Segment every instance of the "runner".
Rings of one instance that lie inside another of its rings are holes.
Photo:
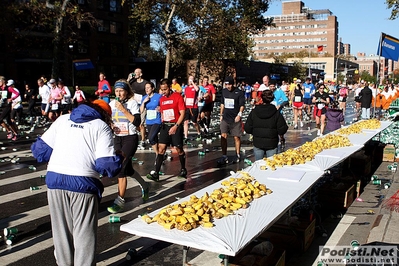
[[[326,118],[327,107],[330,101],[330,99],[329,94],[324,91],[325,89],[325,85],[321,83],[318,89],[318,90],[314,95],[312,101],[315,104],[314,111],[316,122],[316,128],[318,128],[317,135],[317,136],[321,136],[323,135],[325,126]]]
[[[136,127],[140,125],[140,114],[138,104],[134,98],[134,94],[128,82],[124,79],[120,79],[114,84],[115,92],[115,100],[112,100],[109,104],[112,110],[112,119],[113,123],[112,127],[115,135],[114,144],[115,150],[121,150],[126,159],[123,162],[121,172],[117,175],[118,179],[118,196],[115,200],[112,206],[106,209],[111,213],[121,212],[124,208],[125,201],[124,197],[127,189],[127,175],[137,180],[141,187],[142,191],[142,198],[144,202],[148,199],[149,188],[147,183],[143,179],[132,167],[132,158],[137,150],[138,144],[138,138],[136,130]]]
[[[98,87],[95,93],[98,97],[108,103],[110,102],[110,100],[109,96],[111,93],[111,87],[109,83],[106,79],[106,77],[104,73],[102,72],[100,72],[99,77]]]
[[[3,108],[2,112],[0,116],[0,121],[1,125],[7,132],[7,139],[11,139],[14,141],[18,139],[18,128],[16,124],[12,121],[11,116],[13,102],[19,97],[19,91],[14,89],[14,80],[8,80],[6,85],[4,77],[0,77],[0,86],[2,93],[1,97],[3,102]]]
[[[185,89],[184,92],[184,97],[186,109],[185,113],[184,122],[184,137],[186,141],[188,138],[188,134],[189,124],[190,120],[193,124],[197,132],[197,137],[196,139],[197,141],[201,140],[201,133],[200,128],[197,122],[199,113],[198,110],[198,96],[200,88],[199,87],[196,83],[193,76],[189,76],[188,85]]]
[[[162,124],[159,137],[158,152],[155,165],[155,171],[151,171],[147,176],[147,178],[155,181],[159,181],[159,172],[163,162],[167,146],[171,145],[175,147],[178,153],[181,166],[179,177],[186,178],[187,176],[187,171],[185,167],[186,156],[183,147],[183,129],[182,125],[185,113],[185,107],[183,97],[178,93],[172,91],[170,82],[166,78],[160,82],[160,92],[163,96],[160,99],[160,113],[161,111]]]
[[[213,85],[209,83],[209,78],[208,76],[204,76],[203,81],[203,86],[206,91],[206,92],[203,97],[204,101],[204,105],[200,113],[200,120],[199,124],[203,126],[205,134],[206,133],[208,133],[210,125],[211,119],[211,113],[213,109],[214,102],[216,98],[216,91]]]
[[[309,118],[310,116],[311,118],[312,99],[312,95],[313,96],[316,90],[316,89],[313,83],[311,83],[311,78],[309,77],[307,77],[305,83],[303,83],[304,93],[303,100],[304,104],[303,109]],[[324,84],[321,84],[323,87],[324,88]]]
[[[140,110],[141,114],[146,111],[146,119],[145,123],[148,131],[148,136],[149,142],[155,152],[157,158],[158,152],[158,134],[160,130],[161,126],[161,114],[159,111],[159,106],[161,95],[155,92],[155,85],[151,82],[147,82],[145,86],[146,94],[142,99]]]
[[[38,99],[42,98],[41,99],[41,110],[42,116],[46,119],[43,121],[46,121],[48,113],[49,109],[48,111],[49,106],[48,102],[50,95],[50,90],[49,86],[46,85],[44,80],[41,77],[37,82],[39,87],[38,88]]]
[[[303,98],[304,90],[302,86],[301,85],[301,81],[299,80],[296,85],[295,89],[293,91],[291,100],[294,116],[294,129],[298,129],[298,119],[299,119],[301,129],[303,126],[303,118],[302,114],[303,104]]]
[[[245,98],[244,93],[237,88],[233,87],[234,85],[234,78],[230,76],[225,78],[225,84],[226,88],[222,92],[221,104],[220,109],[220,121],[221,139],[222,157],[217,161],[218,165],[222,165],[230,163],[230,162],[227,156],[227,133],[231,134],[234,138],[236,156],[233,160],[233,162],[239,162],[240,160],[241,137],[242,133],[242,122],[241,117],[245,107]]]

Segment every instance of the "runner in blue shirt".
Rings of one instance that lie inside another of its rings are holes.
[[[152,82],[147,82],[145,85],[145,89],[146,95],[142,99],[140,107],[140,112],[143,113],[146,109],[146,119],[145,121],[148,132],[148,136],[149,142],[152,146],[157,156],[158,146],[158,134],[160,130],[161,126],[161,114],[159,111],[159,104],[161,96],[160,94],[154,92],[156,88]]]
[[[311,78],[307,77],[305,83],[303,83],[304,93],[303,97],[304,107],[305,114],[306,112],[309,117],[310,117],[312,113],[311,114],[312,102],[312,98],[316,90],[315,86],[314,85],[311,81]]]

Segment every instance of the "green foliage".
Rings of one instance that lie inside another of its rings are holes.
[[[165,40],[165,47],[167,62],[170,58],[172,67],[183,64],[188,59],[197,59],[209,74],[217,74],[226,70],[226,65],[220,67],[217,62],[224,64],[230,60],[245,61],[250,57],[252,48],[254,44],[249,36],[252,33],[256,33],[272,23],[272,20],[264,18],[263,13],[267,11],[270,1],[254,0],[191,0],[187,1],[181,0],[165,0],[161,1],[151,0],[142,0],[131,9],[131,18],[145,24],[152,23],[151,32],[161,38]]]
[[[388,18],[391,20],[395,20],[399,15],[399,1],[397,0],[386,0],[385,2],[387,6],[387,8],[391,10],[391,16]]]
[[[291,74],[291,77],[289,77],[289,80],[293,80],[291,79],[296,78],[304,79],[307,75],[307,69],[303,64],[303,60],[297,60],[299,61],[294,61],[292,66],[290,74]]]
[[[371,75],[370,74],[370,73],[366,71],[362,71],[360,74],[360,79],[366,81],[370,83],[376,83],[377,80],[375,79],[377,78]]]

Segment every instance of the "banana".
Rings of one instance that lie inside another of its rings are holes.
[[[199,216],[202,216],[204,214],[204,210],[205,209],[201,208],[195,213]]]
[[[182,215],[183,214],[182,210],[178,209],[176,209],[171,211],[170,210],[169,215],[174,216]]]
[[[201,224],[201,226],[206,228],[210,228],[214,226],[214,224],[210,222],[205,222]]]
[[[244,198],[236,197],[235,200],[236,204],[237,203],[243,204],[241,205],[248,203],[244,200],[242,199]]]
[[[143,220],[148,224],[152,223],[153,222],[152,218],[148,215],[147,214],[142,216],[142,220]]]
[[[170,229],[169,230],[174,228],[175,227],[175,223],[173,222],[169,222],[171,223],[166,223],[162,226],[166,229]]]

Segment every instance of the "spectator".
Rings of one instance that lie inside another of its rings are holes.
[[[92,103],[83,104],[74,109],[71,114],[63,115],[53,123],[47,131],[32,144],[31,149],[34,157],[40,162],[48,162],[46,177],[48,204],[49,206],[54,247],[54,253],[57,265],[96,265],[97,228],[98,224],[98,210],[104,187],[98,175],[113,177],[119,172],[123,159],[122,155],[116,155],[113,146],[112,131],[110,127],[111,121],[111,109],[107,103],[101,100],[97,100]]]
[[[370,119],[370,110],[372,99],[372,92],[370,88],[369,89],[368,84],[366,81],[364,88],[360,91],[359,95],[362,113],[361,114],[361,118],[364,119]]]
[[[343,110],[339,108],[339,107],[338,103],[334,101],[331,105],[327,110],[326,115],[327,122],[326,126],[326,130],[330,132],[334,131],[340,128],[342,124],[340,124],[344,121],[344,117]]]
[[[247,133],[253,134],[254,154],[256,160],[264,159],[264,156],[269,157],[277,153],[277,148],[280,135],[284,135],[289,129],[283,116],[271,102],[274,100],[274,93],[270,90],[266,90],[262,92],[262,98],[263,104],[256,106],[250,113],[244,127]]]

